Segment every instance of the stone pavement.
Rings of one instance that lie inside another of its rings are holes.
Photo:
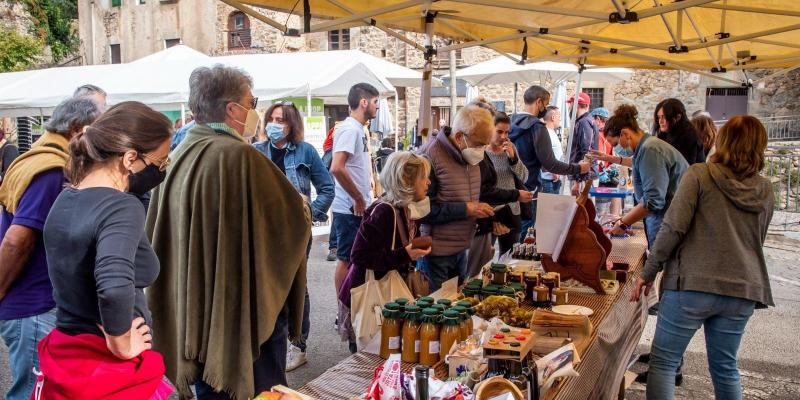
[[[800,252],[800,241],[778,238],[769,242],[766,252],[773,292],[777,306],[766,310],[757,310],[749,324],[741,346],[740,359],[746,399],[800,399],[800,322]],[[297,387],[314,378],[348,355],[347,345],[340,340],[334,329],[337,305],[333,287],[333,263],[324,260],[327,253],[326,237],[315,238],[309,262],[308,277],[312,308],[311,318],[312,326],[308,350],[308,364],[288,374],[290,386]],[[713,391],[706,364],[703,335],[698,332],[687,351],[683,386],[677,389],[676,399],[713,399]],[[10,379],[7,364],[7,349],[0,344],[0,393],[8,388]],[[655,317],[651,317],[638,349],[644,353],[648,349],[655,325]],[[634,383],[625,394],[630,399],[644,399],[644,386]],[[638,364],[633,367],[639,372],[647,367]]]

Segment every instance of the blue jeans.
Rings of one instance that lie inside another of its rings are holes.
[[[38,343],[54,329],[56,320],[56,307],[45,313],[18,319],[0,321],[0,333],[9,351],[9,366],[12,376],[12,384],[6,395],[5,400],[29,400],[34,387],[36,378],[33,369],[39,370]]]
[[[352,214],[335,213],[334,211],[332,224],[334,225],[336,231],[337,255],[338,259],[346,262],[350,262],[350,253],[355,237],[360,226],[362,217],[359,217]]]
[[[737,362],[737,353],[745,327],[754,310],[755,303],[750,300],[695,291],[679,291],[665,290],[660,302],[656,331],[651,351],[647,387],[647,400],[674,398],[676,370],[689,342],[700,327],[704,328],[709,368],[715,392],[716,399],[737,400],[742,399],[742,390]]]
[[[254,396],[271,389],[274,385],[287,385],[286,374],[286,363],[288,328],[288,307],[284,308],[278,315],[272,335],[260,347],[260,357],[253,363],[253,368],[255,392]],[[203,367],[201,364],[195,385],[195,389],[198,400],[227,400],[233,398],[224,392],[215,392],[213,387],[202,381]]]
[[[541,192],[545,193],[558,194],[560,193],[562,185],[562,180],[554,181],[546,179],[541,179]]]
[[[467,271],[467,249],[450,256],[426,256],[418,260],[418,268],[425,274],[429,281],[430,285],[430,289],[432,292],[439,289],[444,282],[455,277],[459,277],[459,285],[463,282],[466,277]]]

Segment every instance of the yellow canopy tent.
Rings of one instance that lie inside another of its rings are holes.
[[[770,79],[800,66],[800,2],[792,0],[686,0],[671,2],[656,0],[528,0],[447,0],[443,1],[401,0],[221,0],[289,34],[316,32],[366,25],[372,25],[426,53],[429,60],[437,53],[473,46],[485,46],[517,61],[559,61],[585,65],[659,69],[678,69],[729,82],[751,85],[744,70],[760,68],[784,68],[761,80]],[[304,17],[304,29],[297,32],[252,10],[249,5],[298,14]],[[416,43],[394,29],[426,33],[425,44]],[[455,38],[454,44],[434,49],[431,45],[433,35]],[[430,124],[428,113],[421,113],[420,125],[427,128]],[[424,76],[429,77],[432,66],[427,63]],[[429,107],[423,95],[422,110]],[[324,20],[311,22],[311,17]],[[429,84],[423,84],[423,94]]]

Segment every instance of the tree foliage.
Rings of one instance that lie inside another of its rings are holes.
[[[0,72],[22,71],[28,68],[34,64],[42,53],[43,47],[42,41],[31,37],[18,34],[15,30],[3,27],[0,27]]]
[[[54,62],[58,62],[77,52],[80,41],[74,27],[74,21],[78,19],[77,0],[12,0],[24,5],[33,20],[33,25],[30,32],[43,41],[50,48]]]

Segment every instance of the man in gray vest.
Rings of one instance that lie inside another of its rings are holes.
[[[445,127],[419,151],[431,161],[430,185],[428,193],[431,205],[429,214],[420,220],[422,234],[433,236],[433,245],[431,254],[423,258],[420,267],[430,280],[432,290],[438,289],[444,281],[454,277],[459,277],[459,284],[466,278],[466,254],[476,230],[476,219],[493,216],[494,212],[490,205],[479,202],[481,179],[479,164],[483,158],[493,130],[493,119],[490,111],[474,105],[469,105],[458,111],[452,129]]]

